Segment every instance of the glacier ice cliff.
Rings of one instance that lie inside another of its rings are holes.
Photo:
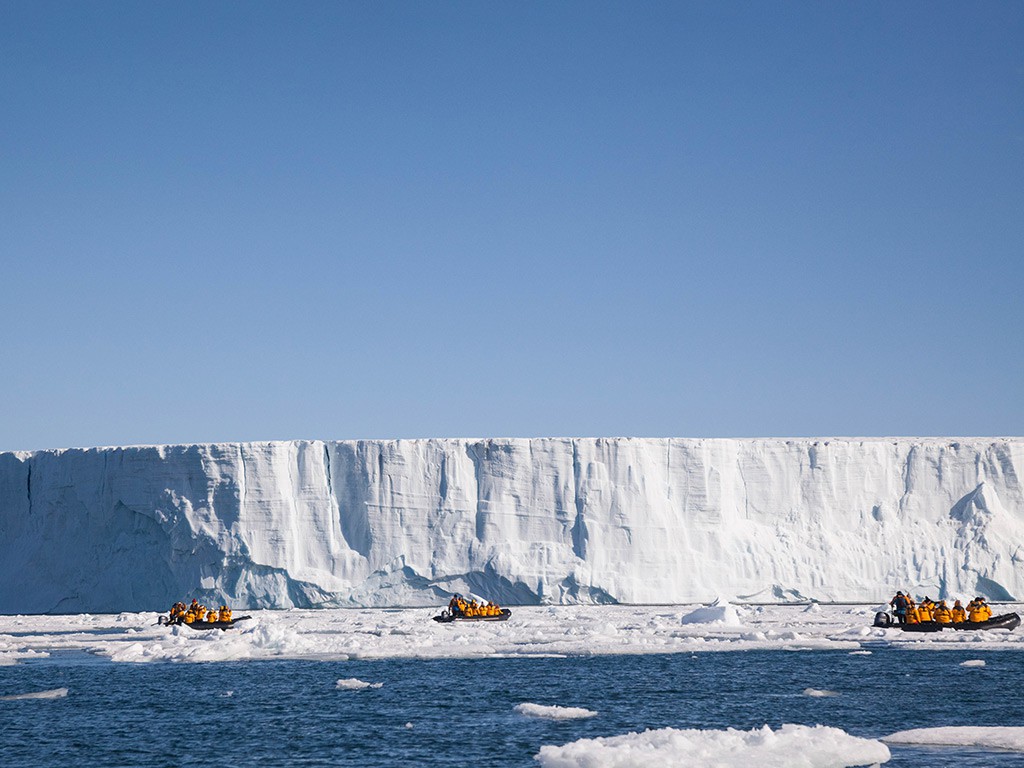
[[[722,593],[765,602],[805,598],[839,601],[880,601],[898,587],[936,596],[985,594],[992,599],[1024,599],[1024,438],[718,439],[539,439],[308,441],[82,449],[0,453],[0,613],[91,612],[162,609],[185,595],[242,608],[438,605],[452,592],[473,592],[504,603],[573,602],[671,603],[707,601]]]

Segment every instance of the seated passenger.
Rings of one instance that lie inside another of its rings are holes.
[[[908,599],[908,604],[906,612],[906,624],[918,624],[920,620],[917,607],[912,599]]]
[[[986,621],[992,618],[992,609],[983,598],[980,606],[985,616],[985,621]]]
[[[940,600],[934,611],[933,617],[935,621],[944,624],[952,623],[952,615],[944,600]]]
[[[968,604],[968,617],[970,622],[983,622],[988,620],[991,616],[991,612],[982,597],[977,597]]]
[[[934,621],[931,609],[930,601],[926,598],[918,607],[917,611],[919,622],[924,623]]]
[[[967,621],[967,614],[959,599],[958,598],[955,602],[953,607],[950,612],[951,614],[951,621],[954,623],[959,623]]]

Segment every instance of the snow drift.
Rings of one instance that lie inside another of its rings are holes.
[[[438,605],[452,592],[474,592],[504,603],[678,603],[704,601],[722,593],[760,602],[812,597],[820,600],[875,601],[899,587],[933,596],[983,594],[995,600],[1024,597],[1024,490],[1024,439],[633,439],[629,438],[287,442],[58,450],[0,453],[0,613],[97,612],[162,609],[184,596],[241,608]]]

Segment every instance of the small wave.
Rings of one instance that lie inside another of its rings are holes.
[[[63,698],[68,695],[68,688],[58,688],[49,690],[4,696],[0,696],[0,701],[32,700],[37,699],[52,699]]]
[[[525,716],[557,720],[590,718],[596,716],[597,712],[585,708],[541,705],[530,703],[520,703],[513,708],[515,712]]]

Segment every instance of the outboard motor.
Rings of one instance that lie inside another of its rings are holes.
[[[884,628],[892,626],[892,617],[887,612],[881,611],[875,614],[874,622],[874,626]]]

